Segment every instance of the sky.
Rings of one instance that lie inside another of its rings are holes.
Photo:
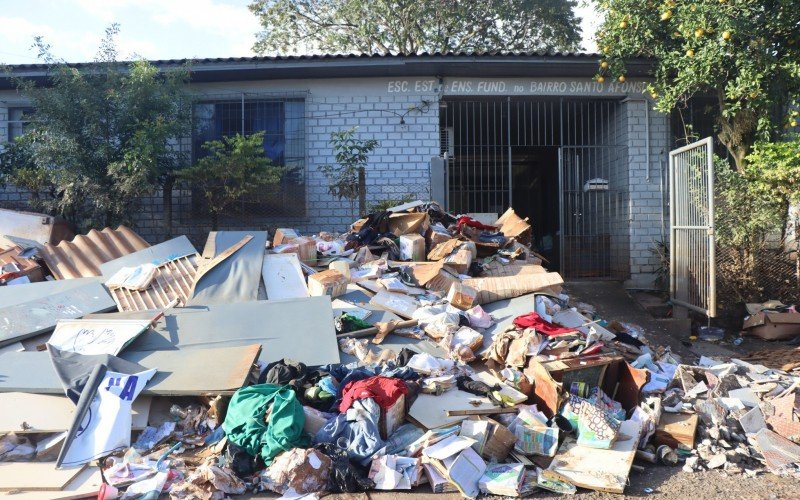
[[[34,36],[41,35],[50,46],[54,57],[70,62],[93,61],[105,29],[114,22],[119,23],[120,31],[117,40],[121,58],[171,59],[213,57],[253,56],[252,47],[260,27],[257,17],[248,10],[249,0],[0,0],[0,63],[15,64],[38,62],[36,49],[32,47]],[[583,18],[584,49],[592,51],[596,48],[590,39],[597,21],[589,7],[582,6],[577,13]]]

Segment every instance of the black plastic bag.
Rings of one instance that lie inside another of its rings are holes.
[[[350,462],[346,451],[335,444],[331,443],[320,443],[314,447],[320,451],[332,460],[328,489],[332,493],[352,493],[363,492],[372,489],[375,485],[373,481],[367,477],[366,473],[360,468]]]
[[[239,478],[246,479],[263,470],[266,466],[260,456],[254,457],[238,446],[228,441],[225,453],[227,463],[230,468]]]

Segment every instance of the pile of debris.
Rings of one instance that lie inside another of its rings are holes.
[[[639,326],[601,318],[591,305],[571,302],[559,273],[548,272],[531,246],[531,226],[510,209],[498,219],[450,215],[434,203],[413,202],[355,221],[348,233],[305,236],[290,228],[279,228],[270,239],[265,231],[212,231],[200,254],[185,236],[152,246],[124,226],[69,238],[36,228],[20,235],[19,219],[41,225],[43,215],[0,213],[1,245],[13,254],[0,293],[0,493],[22,498],[158,498],[216,498],[269,491],[285,495],[413,489],[425,484],[434,492],[456,492],[471,499],[483,493],[523,498],[541,489],[570,494],[581,488],[622,494],[637,460],[697,470],[718,468],[730,474],[799,473],[798,372],[736,359],[724,363],[703,358],[695,367],[663,347],[651,345]],[[11,230],[2,218],[16,220]]]

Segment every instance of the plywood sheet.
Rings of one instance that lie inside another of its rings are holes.
[[[46,497],[49,500],[67,500],[91,498],[95,498],[103,482],[102,475],[98,467],[88,467],[83,470],[60,491],[48,491],[45,495],[40,491],[27,490],[8,492],[0,492],[0,498],[9,498],[9,500],[41,500]]]
[[[156,368],[158,372],[143,391],[142,395],[169,396],[231,394],[246,383],[252,366],[258,357],[261,345],[253,345],[196,349],[179,349],[141,352],[125,350],[120,357],[130,361],[139,363],[146,368]],[[0,355],[0,392],[25,392],[41,394],[62,394],[63,390],[47,352],[14,352]]]
[[[409,411],[408,416],[419,424],[428,429],[434,429],[458,423],[464,420],[468,416],[447,416],[447,410],[475,410],[494,409],[498,408],[486,398],[477,396],[454,388],[438,396],[420,393]],[[477,401],[479,405],[473,405],[472,401]]]
[[[102,264],[100,266],[100,270],[103,276],[108,278],[124,267],[134,267],[146,263],[151,263],[155,265],[160,265],[166,262],[177,258],[197,254],[196,250],[186,236],[181,236],[167,241]]]
[[[12,491],[16,490],[35,491],[58,491],[64,489],[84,469],[85,465],[73,468],[55,469],[55,462],[0,462],[0,491]]]
[[[289,253],[291,254],[269,254],[264,256],[262,271],[262,275],[264,282],[268,300],[274,300],[308,297],[308,292],[307,287],[297,254]]]
[[[114,302],[104,286],[97,282],[93,281],[71,290],[59,292],[19,304],[0,307],[0,346],[15,342],[53,329],[59,319],[74,319],[83,317],[87,314],[111,310],[116,307]],[[28,285],[17,285],[11,288],[23,287]]]
[[[284,358],[299,360],[311,367],[340,361],[334,326],[330,296],[296,299],[244,302],[203,306],[195,306],[170,310],[154,329],[144,333],[130,346],[130,350],[152,350],[176,348],[189,349],[228,346],[240,346],[257,343],[264,346],[259,360],[267,363]],[[119,317],[143,317],[144,313],[130,313]]]
[[[547,470],[544,474],[570,483],[578,487],[611,493],[622,494],[626,485],[641,431],[641,427],[639,423],[630,420],[622,422],[618,441],[611,448],[607,450],[578,446],[573,436],[568,436],[562,444]]]
[[[53,433],[67,431],[71,425],[76,406],[67,397],[60,395],[36,394],[16,392],[10,393],[0,393],[0,408],[4,408],[0,415],[0,434],[8,432],[25,433]],[[140,396],[133,401],[132,408],[132,429],[136,430],[146,428],[152,399],[148,396]]]
[[[103,279],[100,277],[76,278],[75,279],[47,281],[11,286],[6,286],[0,287],[0,304],[4,307],[8,307],[44,298],[55,294],[62,293],[81,288],[92,283],[102,283]]]

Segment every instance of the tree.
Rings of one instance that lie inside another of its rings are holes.
[[[5,180],[32,192],[31,204],[37,209],[61,215],[82,229],[130,221],[142,197],[163,186],[166,221],[171,222],[171,195],[176,171],[188,165],[187,152],[180,150],[179,141],[191,133],[191,103],[184,91],[188,78],[187,68],[161,71],[146,61],[120,62],[114,40],[119,28],[115,24],[107,30],[94,64],[81,68],[56,60],[41,38],[35,39],[42,59],[49,65],[49,85],[41,86],[31,79],[15,78],[18,89],[29,98],[35,111],[22,139],[6,150],[0,163],[4,166]]]
[[[208,154],[199,159],[196,164],[180,172],[179,177],[203,191],[211,217],[213,230],[218,229],[219,217],[227,211],[231,205],[267,186],[278,184],[286,168],[273,165],[264,152],[264,133],[260,132],[247,136],[238,134],[218,140],[208,141],[201,146]]]
[[[653,57],[655,67],[655,80],[648,86],[659,111],[668,112],[696,95],[710,95],[716,98],[717,108],[718,138],[731,155],[739,172],[744,171],[748,155],[756,141],[774,139],[781,133],[782,125],[792,128],[798,125],[797,118],[785,113],[800,100],[800,11],[796,0],[600,0],[600,9],[605,18],[597,34],[598,44],[603,52],[598,79],[612,77],[624,80],[624,59],[634,57]]]
[[[263,28],[254,47],[257,53],[323,52],[328,53],[403,53],[473,51],[569,51],[578,49],[580,41],[579,20],[574,14],[575,0],[399,0],[253,0],[250,10],[260,18]]]
[[[329,181],[329,193],[341,199],[347,199],[350,204],[351,211],[354,211],[355,200],[359,198],[362,191],[366,186],[362,186],[369,155],[378,147],[379,141],[372,139],[355,139],[356,127],[331,133],[330,143],[334,152],[334,157],[338,165],[325,164],[319,167],[321,171]],[[360,205],[359,209],[363,211],[366,207]]]

